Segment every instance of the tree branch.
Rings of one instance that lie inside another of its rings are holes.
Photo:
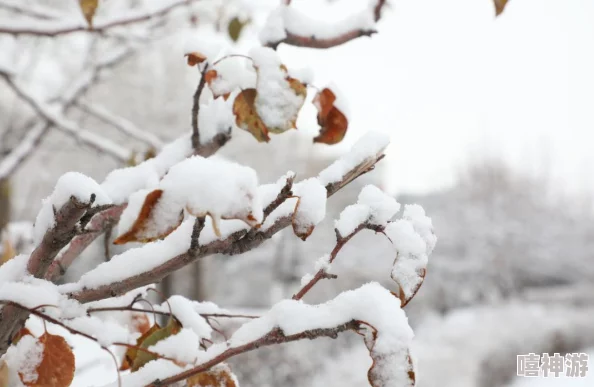
[[[330,255],[329,263],[333,263],[339,252],[347,243],[353,237],[363,229],[371,229],[377,232],[383,231],[383,228],[379,226],[375,226],[367,223],[362,223],[353,232],[345,237],[341,237],[337,230],[336,232],[337,238],[337,242]],[[325,268],[321,268],[308,283],[303,286],[292,298],[294,300],[299,300],[317,284],[321,279],[332,278],[337,278],[326,272]]]
[[[282,43],[293,46],[320,49],[326,49],[338,46],[361,37],[370,36],[377,32],[375,29],[369,28],[354,28],[350,30],[332,37],[322,38],[311,35],[308,36],[302,35],[295,31],[290,31],[285,28],[285,38],[280,40],[266,43],[266,46],[276,49],[278,45]],[[386,0],[378,0],[373,8],[372,15],[375,22],[380,20],[383,8],[386,4]],[[285,1],[285,7],[290,6],[290,1]]]
[[[155,381],[146,387],[158,387],[167,386],[187,379],[197,374],[208,370],[212,367],[225,361],[230,358],[240,354],[252,351],[261,347],[292,342],[305,339],[311,340],[322,337],[336,338],[339,333],[350,330],[359,330],[359,322],[353,320],[333,328],[322,328],[303,332],[291,335],[285,335],[281,329],[275,328],[262,337],[258,339],[243,345],[229,348],[213,358],[191,369],[174,376],[160,380]]]
[[[96,104],[91,104],[86,101],[79,101],[75,103],[80,109],[107,124],[112,126],[130,137],[154,148],[158,150],[163,147],[163,142],[156,136],[151,133],[137,127],[130,121],[122,117],[116,116],[103,107]]]
[[[125,161],[130,158],[131,152],[127,149],[107,139],[93,133],[82,130],[73,122],[68,120],[61,114],[56,112],[52,107],[38,99],[16,83],[12,76],[0,70],[0,75],[20,98],[27,102],[35,111],[51,124],[85,144],[101,152],[109,155],[121,161]]]
[[[33,6],[28,5],[24,5],[22,1],[16,0],[0,0],[0,8],[2,8],[25,15],[31,16],[36,18],[48,20],[53,19],[58,19],[62,17],[67,16],[55,11],[54,9],[43,6],[36,4]]]
[[[206,63],[203,70],[200,71],[201,76],[195,93],[193,97],[192,118],[192,135],[191,140],[193,149],[198,149],[200,145],[200,136],[199,129],[198,120],[200,105],[200,97],[204,88],[205,84],[205,74],[208,68],[208,63]]]
[[[121,281],[91,289],[84,289],[69,294],[70,297],[82,303],[90,302],[120,295],[142,286],[154,283],[198,259],[215,254],[224,254],[235,255],[254,249],[278,232],[291,224],[291,215],[281,217],[265,231],[250,232],[240,231],[222,240],[216,240],[206,245],[201,246],[196,254],[191,255],[189,251],[174,257],[146,272],[138,274]],[[326,187],[328,196],[330,196],[345,186],[357,177],[373,169],[373,167],[384,155],[378,155],[367,159],[347,173],[341,181],[330,184]]]
[[[28,272],[37,278],[43,278],[46,272],[53,260],[62,248],[68,244],[76,234],[78,223],[94,200],[94,194],[87,203],[81,202],[73,197],[55,214],[55,226],[47,230],[39,246],[31,253],[27,266]],[[1,309],[0,328],[0,356],[4,354],[10,345],[10,341],[16,332],[22,327],[28,316],[27,311],[16,307],[12,305],[6,305]]]
[[[95,33],[103,33],[113,28],[137,23],[149,20],[156,17],[163,17],[176,8],[180,6],[189,4],[198,0],[169,0],[155,9],[151,10],[127,11],[122,17],[115,17],[107,21],[96,20],[91,28],[82,20],[71,21],[57,20],[40,21],[34,24],[25,24],[18,22],[6,22],[0,25],[0,33],[15,34],[15,35],[22,34],[53,37],[54,36],[63,35],[81,31],[85,31]]]

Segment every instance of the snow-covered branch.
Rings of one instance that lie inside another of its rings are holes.
[[[295,46],[323,49],[334,47],[364,36],[370,36],[376,32],[375,25],[381,17],[382,10],[385,5],[386,0],[376,0],[371,2],[364,11],[338,23],[328,24],[317,21],[297,10],[288,3],[281,4],[269,17],[267,24],[261,34],[261,39],[266,46],[275,48],[282,43]]]

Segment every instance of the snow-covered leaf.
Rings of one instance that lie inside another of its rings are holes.
[[[154,330],[141,341],[138,345],[140,348],[147,349],[160,341],[178,333],[181,329],[181,326],[175,318],[170,318],[168,323],[165,327]],[[136,371],[150,361],[158,358],[155,355],[141,350],[137,350],[131,366],[132,371]]]
[[[250,88],[241,91],[235,98],[233,106],[233,112],[236,118],[236,123],[238,127],[251,133],[258,142],[267,142],[271,140],[268,134],[269,130],[256,111],[255,102],[257,93],[255,88]]]

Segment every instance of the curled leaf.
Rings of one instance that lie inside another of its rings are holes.
[[[157,189],[147,194],[136,218],[131,227],[124,233],[119,236],[113,243],[117,245],[124,244],[130,242],[148,242],[165,237],[175,230],[183,222],[183,212],[175,219],[168,223],[165,228],[156,233],[153,225],[159,216],[155,214],[155,209],[163,194],[163,190]]]
[[[204,62],[207,58],[202,54],[198,52],[191,52],[184,55],[187,57],[187,64],[190,66],[196,66],[200,63]]]
[[[224,363],[222,363],[209,370],[198,374],[187,379],[186,383],[186,387],[238,387],[237,379],[230,369],[228,365]]]
[[[238,127],[251,133],[255,137],[258,142],[269,142],[270,138],[268,134],[269,131],[258,114],[255,107],[255,102],[257,93],[256,89],[250,88],[241,91],[236,97],[233,106],[233,113],[236,118],[236,123]]]
[[[84,16],[90,27],[92,27],[92,23],[96,10],[98,6],[98,0],[79,0],[79,4],[82,12]]]
[[[69,386],[74,378],[75,364],[75,357],[70,347],[66,341],[62,336],[45,333],[38,339],[43,346],[42,359],[36,369],[38,376],[35,382],[25,382],[20,374],[23,384],[29,387],[58,387]]]
[[[126,352],[123,359],[122,358],[122,363],[120,367],[120,371],[124,371],[130,369],[136,358],[137,357],[138,349],[134,347],[129,347]],[[162,328],[156,323],[152,326],[137,339],[137,346],[138,346],[151,335]]]
[[[372,359],[372,365],[368,371],[368,381],[372,387],[387,387],[391,386],[408,387],[414,387],[416,383],[416,377],[412,360],[409,349],[407,348],[389,347],[379,350],[377,346],[379,332],[372,326],[365,322],[361,322],[361,329],[358,333],[364,337],[364,341]]]
[[[323,143],[330,145],[336,144],[342,141],[346,133],[348,126],[348,121],[345,115],[335,106],[336,96],[329,88],[323,88],[314,98],[313,102],[318,111],[317,119],[320,126],[320,132],[318,136],[314,138],[314,142]]]

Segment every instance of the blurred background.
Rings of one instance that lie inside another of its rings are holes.
[[[163,291],[216,302],[223,307],[257,313],[295,292],[302,276],[334,245],[333,221],[344,207],[353,203],[364,184],[375,184],[405,204],[420,203],[433,220],[438,240],[422,289],[406,309],[415,337],[419,387],[475,387],[593,386],[594,369],[586,379],[525,379],[516,377],[516,354],[586,352],[594,357],[594,109],[594,2],[590,0],[510,0],[502,14],[495,18],[494,0],[388,0],[375,34],[325,51],[280,45],[278,51],[289,69],[311,69],[317,86],[334,83],[348,99],[351,126],[343,143],[333,146],[311,143],[318,130],[313,107],[303,108],[296,130],[273,137],[269,144],[258,144],[249,133],[238,131],[218,155],[249,165],[258,171],[261,182],[272,182],[291,169],[302,179],[316,174],[345,151],[367,130],[381,130],[393,138],[386,157],[375,171],[361,178],[330,199],[327,218],[304,243],[288,230],[265,243],[260,250],[237,256],[213,256],[168,278],[160,285]],[[190,109],[199,74],[184,62],[185,46],[194,39],[209,39],[237,54],[259,44],[258,33],[280,0],[206,0],[190,2],[145,21],[93,33],[79,32],[49,36],[14,31],[42,29],[82,18],[77,1],[33,0],[0,0],[0,151],[0,255],[3,260],[29,249],[32,221],[60,175],[75,169],[101,181],[111,169],[141,162],[165,144],[190,130]],[[362,341],[355,335],[262,349],[236,358],[231,364],[243,386],[365,386],[370,360]],[[388,241],[372,234],[358,234],[341,253],[333,268],[339,279],[324,282],[308,295],[307,302],[322,302],[345,290],[373,280],[393,289],[389,274],[392,258]],[[367,0],[294,0],[291,6],[331,25],[370,6]],[[116,377],[108,354],[84,353],[74,385],[85,386]],[[159,0],[100,0],[95,20],[123,17],[159,7]],[[70,269],[64,281],[70,281],[122,249],[100,238]],[[65,118],[63,126],[51,121],[52,114]]]

